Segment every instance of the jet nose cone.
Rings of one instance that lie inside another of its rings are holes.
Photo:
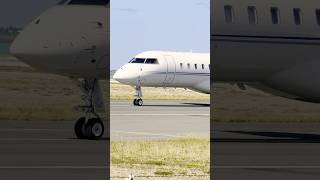
[[[113,79],[119,81],[120,83],[123,78],[121,75],[121,74],[120,70],[117,70],[113,76]]]
[[[34,46],[29,43],[33,41],[28,41],[28,40],[22,37],[20,36],[22,35],[18,35],[18,36],[13,42],[11,45],[9,50],[12,55],[16,57],[20,58],[26,55],[30,55],[35,53],[35,49],[33,48]]]
[[[11,52],[9,53],[15,56],[19,54],[22,54],[23,50],[19,42],[18,44],[16,40],[11,44],[9,51]]]

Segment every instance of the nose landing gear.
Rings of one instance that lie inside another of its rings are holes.
[[[103,112],[105,111],[105,107],[102,96],[102,92],[101,91],[97,80],[95,79],[86,79],[82,80],[79,80],[79,86],[83,95],[81,97],[84,104],[83,106],[78,106],[78,108],[77,109],[84,113],[86,117],[81,117],[81,118],[77,120],[74,126],[74,130],[76,135],[79,139],[98,139],[102,137],[104,133],[104,124],[102,120],[97,113],[98,112]]]
[[[140,97],[139,99],[135,99],[133,100],[133,104],[136,106],[142,106],[143,105],[143,101]]]
[[[133,101],[133,105],[136,106],[141,106],[143,105],[142,94],[142,90],[140,85],[137,85],[135,88],[135,92],[134,96],[138,97],[139,98],[135,98]]]

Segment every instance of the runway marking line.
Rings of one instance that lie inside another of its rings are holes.
[[[168,134],[153,133],[143,132],[130,132],[118,130],[113,130],[112,129],[111,134],[112,132],[117,133],[129,134],[142,135],[157,136],[169,137],[176,138],[183,138],[187,136],[183,136]]]
[[[73,141],[78,139],[45,139],[29,138],[0,138],[0,141]]]
[[[129,107],[129,105],[109,105],[112,107]]]
[[[0,166],[0,169],[106,169],[110,167],[107,166]]]
[[[111,114],[111,116],[210,116],[210,114]]]
[[[18,128],[14,129],[10,128],[12,129],[0,129],[0,131],[56,131],[63,132],[61,131],[66,132],[70,130],[55,129],[32,129],[20,128],[22,129]]]

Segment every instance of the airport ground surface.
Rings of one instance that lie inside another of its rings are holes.
[[[213,123],[214,131],[212,142],[212,146],[214,170],[213,177],[220,180],[239,179],[264,179],[268,180],[292,179],[320,179],[320,123]]]
[[[209,101],[172,101],[166,100],[162,101],[152,100],[145,100],[144,106],[140,107],[134,106],[131,101],[128,100],[124,101],[111,101],[110,107],[111,119],[111,140],[149,139],[170,138],[190,136],[198,136],[209,137],[210,123],[210,106]]]
[[[213,139],[215,172],[216,179],[232,179],[245,177],[245,179],[282,179],[290,177],[290,179],[314,179],[320,175],[320,123],[214,123],[215,134]],[[88,141],[75,139],[72,131],[73,121],[0,121],[0,173],[0,179],[55,179],[59,178],[68,179],[86,179],[94,177],[100,178],[105,177],[105,141]],[[122,114],[134,114],[126,122],[134,121],[148,124],[151,118],[145,118],[141,119],[137,117],[141,109],[147,110],[143,113],[156,115],[162,113],[150,107],[132,107],[129,101],[116,102],[111,103],[112,112]],[[140,138],[144,135],[148,138],[165,138],[161,135],[177,135],[190,134],[183,128],[164,128],[160,131],[154,131],[152,127],[162,127],[157,123],[147,129],[140,128],[142,133],[148,130],[148,134],[138,134],[128,137],[125,132],[123,138]],[[145,104],[160,105],[175,105],[167,101],[152,101]],[[191,126],[191,123],[185,128],[202,134],[207,130]],[[195,107],[189,108],[181,107],[181,111],[186,108],[191,116],[202,109]],[[111,133],[118,138],[122,133]],[[123,126],[121,131],[131,130]],[[178,114],[178,109],[172,113]],[[114,114],[113,117],[121,118]],[[133,126],[129,122],[127,126]],[[124,171],[122,168],[117,170]],[[133,110],[139,108],[140,110]]]
[[[149,146],[148,142],[154,143],[160,140],[181,138],[185,137],[189,138],[209,138],[210,126],[210,106],[209,101],[199,100],[184,100],[145,100],[142,107],[133,106],[132,102],[128,100],[114,100],[110,102],[111,124],[111,141],[139,141],[146,142],[145,146]],[[179,167],[179,165],[167,166],[172,159],[171,155],[163,155],[162,159],[152,160],[157,158],[151,156],[149,161],[161,162],[157,165],[152,164],[146,165],[130,164],[126,163],[118,165],[111,165],[111,175],[112,179],[118,179],[132,173],[139,179],[192,179],[209,179],[208,169],[205,173],[199,168],[187,168]],[[188,155],[187,148],[183,154],[175,156],[177,163],[186,155],[191,157],[194,156],[195,163],[200,155]],[[209,143],[207,140],[207,150],[202,149],[205,153],[204,157],[209,158]],[[164,173],[172,173],[172,175],[162,177],[156,173],[160,171]],[[192,140],[185,148],[189,147],[200,148],[192,143]],[[127,154],[129,159],[136,159],[137,157],[131,155],[136,153]],[[176,150],[172,147],[172,153],[181,148],[178,143]],[[168,151],[162,150],[158,150],[158,153],[171,153]],[[161,164],[163,159],[167,159],[168,163]],[[187,158],[185,163],[192,162],[192,159]],[[141,147],[140,152],[149,152]],[[139,156],[149,156],[150,154],[143,153]],[[209,166],[209,161],[205,159],[207,166]],[[198,153],[198,149],[193,151]]]
[[[88,179],[107,179],[107,173],[106,169],[107,161],[107,140],[105,139],[98,141],[81,140],[75,139],[73,132],[73,121],[47,121],[43,122],[39,121],[2,121],[0,123],[0,179],[8,179],[12,180],[19,179],[44,179],[48,180],[67,179],[87,180]]]

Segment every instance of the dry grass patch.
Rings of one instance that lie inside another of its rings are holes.
[[[208,138],[176,138],[178,139],[156,140],[151,141],[147,140],[125,141],[111,141],[111,160],[112,166],[126,167],[131,168],[147,167],[153,170],[154,175],[161,175],[165,176],[178,175],[185,175],[191,172],[196,172],[202,174],[209,174],[210,143]]]
[[[235,86],[232,86],[228,84],[218,83],[214,85],[212,97],[214,102],[214,108],[211,108],[211,115],[212,121],[219,122],[319,122],[320,118],[320,104],[304,102],[285,98],[272,95],[249,87],[247,87],[247,90],[241,90]]]

